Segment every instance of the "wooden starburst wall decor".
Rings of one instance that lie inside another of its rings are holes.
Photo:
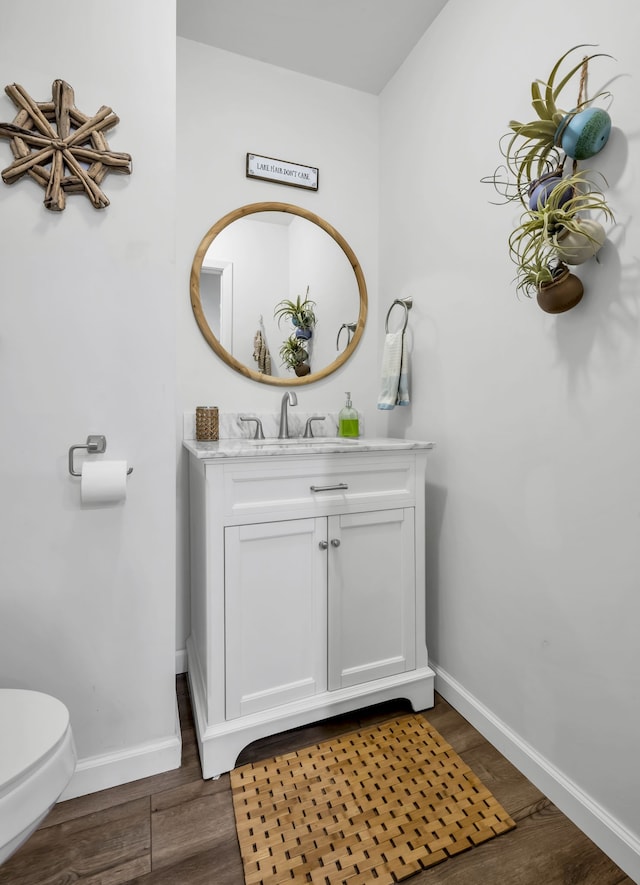
[[[5,91],[19,110],[12,123],[0,123],[0,137],[9,139],[15,161],[1,172],[5,184],[13,184],[27,174],[45,189],[44,207],[53,211],[62,211],[65,207],[67,194],[84,193],[96,209],[106,208],[110,202],[99,186],[109,171],[131,174],[132,168],[131,155],[110,150],[104,133],[118,123],[119,119],[109,107],[103,106],[90,118],[75,107],[74,92],[70,85],[62,80],[54,80],[52,87],[52,101],[35,102],[22,86],[14,83],[5,87]]]

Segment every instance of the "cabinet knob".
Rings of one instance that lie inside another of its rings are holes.
[[[330,544],[335,548],[339,547],[341,543],[340,539],[334,538],[332,538]]]
[[[323,540],[319,542],[319,548],[322,550],[326,550],[328,547],[328,542],[325,540]]]

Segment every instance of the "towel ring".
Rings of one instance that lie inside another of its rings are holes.
[[[343,329],[347,329],[347,345],[350,343],[352,335],[356,329],[357,323],[343,323],[340,328],[337,335],[336,345],[336,349],[338,352],[339,348],[340,337]]]
[[[404,323],[402,329],[402,333],[406,330],[408,322],[408,311],[412,308],[413,302],[412,296],[405,299],[397,299],[393,301],[386,316],[385,325],[385,332],[389,333],[388,323],[391,312],[396,304],[404,308]]]

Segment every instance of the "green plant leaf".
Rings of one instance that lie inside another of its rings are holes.
[[[611,57],[604,53],[598,53],[587,56],[583,59],[569,71],[557,87],[553,90],[553,99],[555,101],[564,87],[573,77],[577,73],[582,69],[583,64],[587,63],[593,59],[599,57]],[[591,103],[594,99],[581,102],[581,107]]]
[[[533,81],[531,85],[532,100],[532,104],[538,115],[542,120],[549,119],[549,115],[546,104],[542,98],[538,81]]]
[[[534,121],[518,126],[516,134],[521,137],[545,139],[555,134],[557,127],[552,121]],[[516,129],[513,126],[511,128]]]
[[[568,50],[557,60],[552,69],[545,85],[545,101],[550,119],[556,111],[555,100],[562,88],[566,83],[570,76],[565,77],[560,86],[554,91],[554,84],[556,75],[560,67],[564,61],[570,54],[578,49],[594,45],[592,44],[578,44]],[[571,76],[583,66],[581,61],[572,72]]]

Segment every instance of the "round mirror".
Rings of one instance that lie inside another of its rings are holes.
[[[331,374],[352,355],[361,337],[367,316],[367,291],[361,267],[350,246],[332,226],[311,211],[286,203],[264,202],[246,205],[223,216],[204,236],[194,256],[190,280],[191,303],[197,323],[208,344],[228,365],[245,376],[262,383],[291,386],[309,383]]]

